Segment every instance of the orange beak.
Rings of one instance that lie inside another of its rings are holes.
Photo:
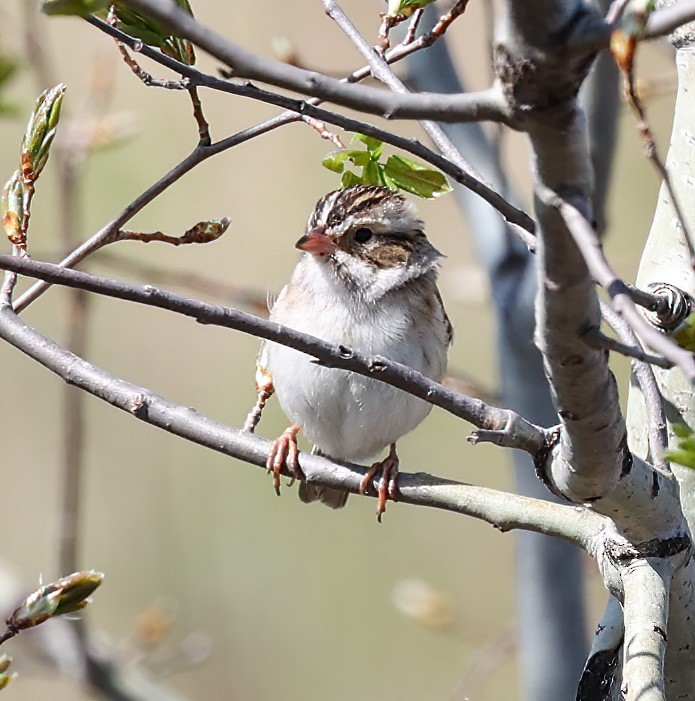
[[[295,244],[296,248],[310,253],[313,255],[325,255],[333,253],[337,247],[335,242],[328,236],[323,228],[318,228],[309,232],[300,238]]]

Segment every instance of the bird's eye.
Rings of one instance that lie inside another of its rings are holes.
[[[370,240],[373,234],[369,228],[363,227],[356,230],[354,236],[354,240],[359,243],[365,243]]]

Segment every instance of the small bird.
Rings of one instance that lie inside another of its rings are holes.
[[[354,348],[368,355],[381,355],[417,370],[438,381],[445,372],[452,330],[436,284],[438,263],[442,256],[428,241],[412,204],[399,194],[381,186],[355,186],[330,192],[319,200],[296,247],[304,252],[288,284],[282,289],[270,312],[271,320],[338,345]],[[389,446],[388,457],[371,465],[359,488],[364,494],[377,472],[381,472],[377,516],[380,521],[388,498],[398,499],[396,440],[419,425],[430,411],[432,405],[397,388],[348,371],[321,367],[308,355],[274,342],[264,342],[258,357],[256,377],[258,400],[244,427],[253,431],[267,398],[276,391],[281,407],[293,424],[273,443],[267,462],[268,472],[273,472],[275,488],[279,495],[280,472],[285,465],[294,476],[303,477],[298,463],[297,435],[301,429],[315,446],[313,452],[341,461],[364,463]],[[344,507],[348,492],[300,482],[299,497],[304,502],[320,501],[335,509]]]

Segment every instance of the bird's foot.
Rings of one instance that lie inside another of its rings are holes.
[[[297,435],[301,429],[298,426],[294,425],[287,428],[280,437],[273,441],[266,463],[267,472],[273,474],[273,483],[277,495],[280,496],[280,475],[284,466],[291,473],[291,479],[288,486],[291,486],[296,478],[302,476],[301,469],[299,465],[298,458],[299,451],[297,444]]]
[[[381,475],[378,486],[378,502],[376,514],[378,522],[381,522],[381,518],[386,509],[386,503],[389,498],[394,501],[398,500],[400,496],[397,482],[399,462],[395,444],[391,444],[389,454],[384,460],[372,464],[361,481],[360,486],[360,493],[365,495],[376,473],[380,471]]]

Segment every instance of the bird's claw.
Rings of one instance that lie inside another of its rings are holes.
[[[392,445],[389,454],[384,460],[372,464],[361,481],[359,490],[361,494],[366,494],[376,473],[381,472],[377,490],[378,498],[378,502],[376,514],[378,522],[381,523],[382,516],[386,509],[386,503],[389,498],[394,501],[398,500],[400,496],[397,482],[399,462],[394,445]]]
[[[297,435],[300,430],[298,426],[291,426],[284,431],[282,435],[273,441],[269,453],[266,463],[267,473],[273,473],[273,482],[276,494],[280,496],[280,475],[284,466],[291,473],[291,479],[288,486],[294,483],[295,478],[301,475],[301,469],[299,465],[298,458],[299,451],[297,444]]]

